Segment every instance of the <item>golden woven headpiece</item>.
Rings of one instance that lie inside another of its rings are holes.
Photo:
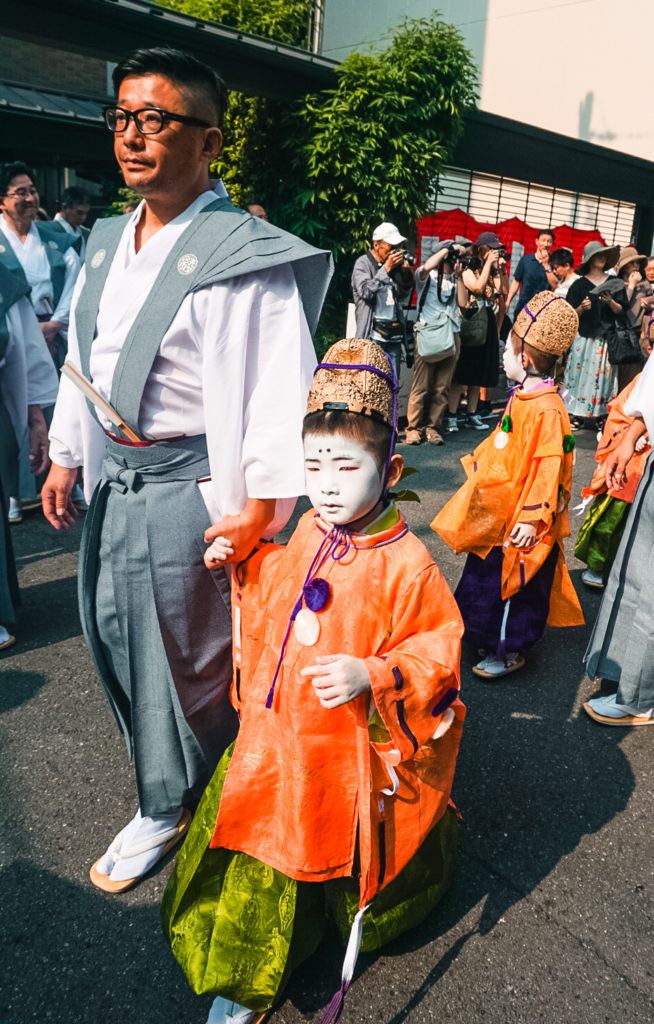
[[[316,371],[307,404],[307,414],[322,410],[343,410],[380,419],[394,428],[394,395],[392,371],[387,355],[374,341],[361,339],[345,339],[337,342],[327,351]]]
[[[564,355],[570,348],[579,328],[579,320],[576,312],[566,300],[549,292],[541,292],[530,298],[517,317],[512,330],[521,340],[539,351],[558,357]]]

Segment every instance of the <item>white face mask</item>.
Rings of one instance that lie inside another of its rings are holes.
[[[508,337],[503,356],[503,365],[507,378],[518,383],[522,383],[525,380],[526,372],[522,364],[521,355],[514,352],[512,335]]]
[[[358,442],[338,434],[308,435],[304,440],[305,469],[307,493],[313,506],[325,521],[342,527],[365,516],[377,505],[382,493],[382,479],[373,456]]]

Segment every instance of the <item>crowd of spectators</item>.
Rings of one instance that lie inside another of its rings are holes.
[[[633,246],[606,246],[597,240],[588,243],[578,264],[569,248],[556,247],[554,231],[548,228],[537,232],[534,252],[524,254],[513,269],[511,284],[507,272],[507,253],[499,238],[491,231],[484,232],[473,242],[464,239],[444,240],[414,269],[405,238],[394,224],[385,221],[374,230],[371,249],[356,260],[352,280],[357,336],[376,340],[390,355],[399,379],[404,367],[412,372],[407,411],[406,444],[443,444],[443,435],[467,428],[486,432],[492,412],[491,393],[501,384],[500,351],[516,316],[535,294],[548,290],[567,299],[579,315],[579,331],[565,364],[564,380],[573,429],[602,427],[610,399],[639,373],[649,352],[647,326],[654,309],[654,258],[639,254]],[[415,295],[415,322],[408,312]]]

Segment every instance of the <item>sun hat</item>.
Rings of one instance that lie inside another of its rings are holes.
[[[369,416],[379,419],[394,427],[394,393],[393,380],[387,355],[379,345],[369,339],[343,339],[331,346],[316,370],[308,398],[306,415],[323,410],[342,410]]]
[[[399,232],[395,225],[389,222],[382,222],[373,232],[372,241],[384,241],[392,245],[398,245],[408,240]]]
[[[512,330],[521,340],[537,350],[557,357],[565,354],[570,348],[579,328],[579,321],[576,311],[563,297],[557,296],[550,291],[543,291],[530,298],[517,317]]]
[[[641,265],[641,270],[649,257],[638,253],[637,249],[633,246],[628,246],[620,249],[619,259],[615,267],[616,273],[619,274],[622,268],[631,262],[639,262]]]
[[[600,295],[607,292],[615,294],[625,290],[626,286],[626,282],[617,276],[609,276],[606,280],[593,288],[590,294]]]
[[[581,275],[585,275],[589,268],[592,258],[597,255],[605,255],[605,264],[604,269],[607,270],[615,266],[620,254],[620,247],[616,245],[612,246],[606,246],[596,240],[587,243],[584,248],[582,262],[575,268],[575,272]]]

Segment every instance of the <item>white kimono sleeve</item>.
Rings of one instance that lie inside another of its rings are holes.
[[[203,399],[214,503],[212,518],[241,512],[248,498],[279,499],[276,517],[267,534],[271,535],[283,527],[292,513],[296,498],[306,490],[301,430],[316,359],[297,284],[291,267],[286,265],[216,285],[193,296],[193,318],[202,325],[203,366]]]
[[[100,475],[105,446],[104,432],[91,413],[84,397],[68,378],[62,376],[49,435],[50,444],[49,455],[55,465],[70,469],[84,466],[85,496],[89,499]],[[81,366],[74,315],[75,307],[85,279],[85,272],[83,268],[77,280],[73,297],[68,338],[68,351],[67,360],[81,371]]]
[[[53,362],[32,306],[27,298],[23,297],[14,304],[7,313],[7,320],[10,332],[22,343],[25,357],[27,384],[27,405],[51,406],[56,402],[59,382]]]

